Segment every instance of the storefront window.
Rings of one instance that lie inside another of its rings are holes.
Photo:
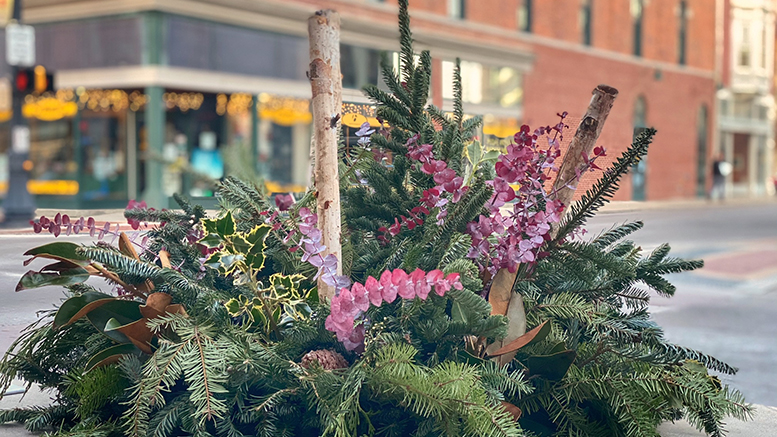
[[[79,125],[82,162],[82,171],[80,180],[82,199],[88,201],[100,201],[111,200],[120,201],[126,199],[127,193],[126,152],[126,112],[98,112],[87,110],[82,112]]]
[[[286,35],[172,15],[166,15],[165,20],[165,51],[168,65],[265,77],[304,80],[309,58],[307,39],[296,36]]]
[[[260,173],[265,179],[267,189],[271,192],[303,192],[308,181],[310,171],[309,167],[310,141],[312,117],[309,100],[267,94],[263,93],[258,96],[258,160]]]
[[[74,21],[61,23],[35,25],[36,37],[36,59],[38,64],[44,65],[51,70],[111,67],[127,65],[140,65],[142,61],[142,38],[143,28],[141,16],[130,17],[103,17],[98,19]]]
[[[499,67],[489,66],[474,62],[461,61],[462,93],[463,101],[467,103],[497,106],[504,108],[515,108],[521,105],[523,95],[522,84],[522,77],[520,71],[509,67]],[[443,61],[442,69],[443,99],[454,99],[453,84],[453,75],[455,67],[454,62]]]
[[[360,89],[366,85],[378,85],[380,74],[380,51],[363,47],[341,44],[341,60],[342,86],[346,88]]]

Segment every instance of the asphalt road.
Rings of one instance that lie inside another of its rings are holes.
[[[695,272],[670,275],[669,279],[678,287],[673,298],[653,297],[651,304],[652,317],[665,329],[666,337],[673,342],[703,351],[741,369],[735,376],[722,376],[723,381],[742,391],[750,402],[777,407],[777,203],[757,205],[714,206],[635,211],[600,215],[591,220],[589,228],[593,234],[616,223],[641,219],[646,225],[631,238],[648,251],[667,241],[673,249],[671,255],[684,258],[705,259],[705,267]]]
[[[648,251],[665,242],[672,244],[674,256],[705,259],[707,264],[700,271],[669,276],[679,289],[672,299],[655,297],[651,305],[654,317],[665,330],[668,339],[688,347],[699,349],[739,368],[740,372],[732,377],[724,376],[723,380],[744,393],[750,402],[777,407],[777,279],[777,203],[755,205],[693,205],[660,209],[646,209],[602,214],[589,221],[589,237],[612,225],[634,220],[643,220],[646,226],[631,238]],[[50,309],[63,298],[62,291],[53,287],[15,293],[14,288],[19,276],[29,268],[22,265],[24,252],[28,248],[51,241],[51,235],[6,235],[0,235],[0,350],[4,351],[22,328],[36,319],[36,311]],[[88,242],[90,238],[76,237],[71,241]]]

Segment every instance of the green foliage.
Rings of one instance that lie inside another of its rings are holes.
[[[318,301],[314,268],[284,241],[290,230],[299,235],[299,208],[314,206],[315,191],[307,192],[289,211],[277,212],[255,185],[226,177],[217,190],[223,211],[214,217],[177,195],[180,211],[133,209],[124,214],[133,221],[157,223],[140,243],[140,260],[120,246],[56,243],[31,250],[28,255],[57,262],[25,277],[22,288],[60,283],[69,291],[58,311],[48,313],[20,336],[0,363],[0,386],[5,393],[14,378],[57,392],[53,406],[0,411],[0,423],[16,421],[35,431],[50,430],[52,436],[131,437],[356,436],[652,436],[661,422],[685,416],[696,428],[721,436],[725,417],[748,418],[752,410],[739,393],[724,386],[710,371],[732,374],[737,370],[709,355],[668,342],[647,311],[652,293],[670,297],[676,290],[664,275],[701,268],[702,262],[671,258],[666,244],[647,254],[625,238],[642,227],[642,222],[626,223],[585,242],[570,237],[613,195],[621,178],[644,156],[654,131],[644,133],[566,215],[543,257],[531,268],[521,266],[514,290],[523,296],[529,333],[512,350],[516,357],[504,367],[485,355],[485,346],[507,335],[508,318],[493,314],[486,297],[491,278],[467,256],[473,243],[466,226],[487,210],[496,156],[472,140],[482,120],[464,116],[460,71],[455,68],[453,114],[428,105],[432,56],[414,53],[406,0],[399,0],[400,64],[397,74],[385,55],[381,66],[387,91],[371,86],[364,91],[390,127],[372,135],[370,149],[342,152],[340,180],[343,205],[343,272],[358,283],[392,269],[442,270],[445,274],[458,273],[463,287],[423,299],[398,299],[367,308],[358,328],[365,331],[364,351],[349,353],[326,326],[330,308]],[[385,229],[412,215],[424,192],[436,185],[432,176],[419,171],[406,156],[410,140],[432,145],[432,154],[465,180],[468,189],[458,202],[448,203],[445,220],[434,220],[441,208],[431,208],[424,221],[387,233]],[[115,297],[85,284],[79,269],[101,276],[126,293]],[[374,151],[391,154],[388,160],[376,162]],[[169,266],[159,258],[162,248],[169,254]],[[267,225],[270,216],[280,228]]]

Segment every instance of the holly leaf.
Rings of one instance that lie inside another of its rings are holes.
[[[204,237],[197,242],[207,248],[214,248],[218,247],[223,243],[223,239],[219,235],[215,233],[210,233]]]
[[[216,219],[207,219],[203,220],[203,225],[206,231],[217,234],[223,238],[235,234],[235,223],[231,213],[229,210],[224,217]]]
[[[250,244],[255,246],[257,243],[261,242],[263,243],[268,235],[272,228],[271,226],[265,224],[257,226],[253,229],[246,235],[246,239]]]
[[[239,254],[249,254],[253,245],[247,241],[244,237],[239,234],[231,236],[228,240],[232,247],[234,253]]]

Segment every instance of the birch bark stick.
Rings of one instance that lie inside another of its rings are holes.
[[[314,165],[314,184],[317,194],[318,225],[323,237],[322,242],[327,248],[323,255],[334,254],[338,259],[337,274],[342,274],[342,251],[340,242],[341,230],[337,145],[338,138],[340,114],[342,106],[342,87],[340,67],[339,37],[340,33],[340,18],[337,12],[330,10],[320,10],[308,19],[310,51],[309,77],[312,90],[312,97]],[[331,300],[336,290],[319,279],[318,290],[322,302]]]
[[[607,85],[600,85],[595,88],[588,108],[571,142],[563,160],[553,187],[554,197],[563,203],[566,211],[572,200],[579,181],[576,170],[584,165],[586,157],[590,156],[610,111],[618,94],[618,90]]]
[[[576,169],[580,168],[586,162],[582,155],[590,156],[618,93],[617,89],[606,85],[599,85],[593,91],[593,95],[586,112],[576,132],[564,157],[552,190],[554,197],[562,201],[565,208],[561,215],[566,211],[573,198],[578,182]],[[512,273],[505,269],[501,269],[494,278],[489,295],[489,301],[492,306],[492,314],[506,315],[508,319],[508,332],[506,338],[488,345],[486,352],[493,352],[526,333],[526,316],[522,296],[518,293],[514,293],[513,289],[518,271]],[[513,359],[516,353],[509,353],[495,358],[497,362],[504,365]],[[555,235],[558,227],[554,225],[551,229],[551,235]]]

